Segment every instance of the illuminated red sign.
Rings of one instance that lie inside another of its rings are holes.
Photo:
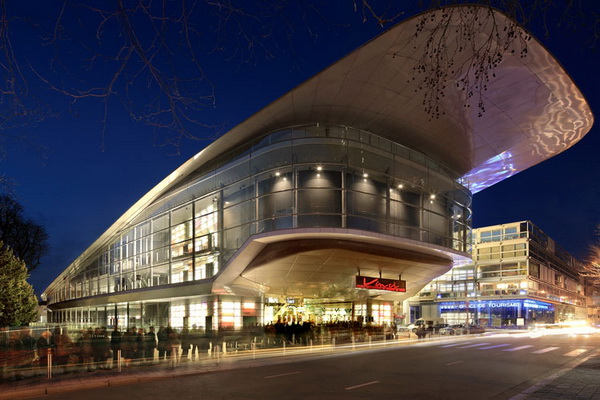
[[[396,280],[380,278],[365,277],[363,276],[356,276],[356,288],[364,289],[381,290],[399,292],[406,292],[406,281],[402,280]]]

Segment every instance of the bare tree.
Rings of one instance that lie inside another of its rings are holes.
[[[1,0],[6,30],[0,31],[0,46],[4,46],[5,82],[10,87],[20,86],[22,93],[26,93],[29,80],[24,69],[47,88],[69,100],[69,109],[76,111],[79,104],[91,105],[93,100],[104,109],[104,130],[112,105],[124,107],[131,120],[150,126],[158,139],[155,144],[173,147],[177,153],[182,140],[211,140],[218,136],[220,126],[206,122],[205,111],[216,105],[215,87],[203,68],[208,58],[218,52],[225,54],[228,59],[241,64],[250,63],[258,57],[271,58],[280,41],[284,42],[303,28],[290,21],[291,14],[318,13],[309,2],[301,3],[285,0],[251,2],[227,0],[118,0],[114,2],[93,2],[85,0],[63,0],[59,7],[50,7],[52,24],[35,23],[30,26],[36,30],[44,47],[53,49],[53,55],[48,65],[30,62],[22,58],[11,43],[11,24],[24,24],[21,16],[10,16],[6,6],[6,0]],[[21,105],[23,96],[10,89],[14,102]],[[35,108],[24,105],[26,113]]]
[[[551,30],[561,26],[571,30],[589,29],[589,41],[584,45],[594,49],[600,34],[600,16],[596,9],[583,9],[581,3],[570,0],[565,1],[543,0],[481,0],[475,1],[453,0],[420,0],[421,9],[431,11],[420,17],[416,26],[415,38],[423,37],[424,47],[414,48],[417,61],[411,80],[415,81],[422,96],[424,109],[433,118],[438,118],[445,113],[442,101],[450,87],[457,87],[465,93],[465,107],[470,107],[469,99],[475,99],[479,118],[486,112],[485,95],[489,82],[495,78],[495,71],[507,55],[527,56],[528,46],[531,36],[526,29],[537,23],[542,29],[544,38],[549,38]],[[379,13],[371,7],[368,0],[363,0],[363,9],[367,9],[379,21],[385,20],[386,12]],[[509,20],[501,20],[496,17],[495,10],[499,10],[510,16]],[[442,7],[474,4],[484,6],[484,10],[471,7]],[[481,40],[482,32],[486,36]]]
[[[589,254],[583,268],[582,275],[588,279],[591,284],[596,285],[600,285],[600,241],[598,241],[589,247]],[[600,224],[598,227],[598,231],[600,234]]]
[[[35,269],[40,263],[41,258],[48,251],[47,234],[44,228],[23,216],[23,207],[11,197],[7,195],[0,195],[0,242],[11,248],[16,257],[17,257],[25,263],[29,272]]]
[[[87,0],[64,0],[60,2],[45,2],[47,18],[41,22],[28,17],[25,9],[5,0],[0,0],[2,19],[0,23],[0,88],[3,107],[0,113],[0,132],[40,121],[56,113],[34,95],[40,90],[32,90],[34,80],[68,101],[68,109],[75,114],[80,104],[102,106],[105,123],[113,107],[123,106],[132,120],[151,126],[158,139],[157,144],[171,146],[177,151],[183,140],[212,140],[221,132],[205,116],[205,111],[216,105],[216,93],[211,78],[205,71],[207,60],[217,52],[226,54],[229,60],[244,65],[258,58],[273,58],[284,43],[293,52],[292,40],[299,35],[318,38],[318,24],[331,24],[329,16],[336,13],[334,7],[326,7],[319,1],[266,0],[262,1],[222,0],[117,0],[113,2],[94,2]],[[479,115],[486,111],[482,94],[506,52],[516,51],[525,57],[529,36],[521,27],[541,20],[546,35],[558,25],[571,29],[585,27],[591,30],[589,45],[594,46],[598,38],[598,14],[580,8],[574,0],[478,0],[478,4],[488,7],[488,14],[470,13],[466,7],[450,12],[440,10],[422,17],[415,30],[415,36],[426,36],[426,45],[417,56],[418,66],[414,75],[423,96],[425,109],[434,118],[444,113],[440,101],[449,85],[458,85],[470,97],[478,98]],[[467,3],[463,0],[422,0],[417,3],[392,1],[348,0],[337,5],[352,7],[365,24],[373,22],[383,27],[421,11],[437,10],[441,6]],[[39,50],[52,53],[47,63],[23,52],[23,46],[15,47],[15,37],[27,28],[38,41]],[[489,39],[479,48],[473,50],[473,39],[482,23],[489,24]],[[515,22],[509,26],[498,24],[491,11],[494,7],[506,12]],[[458,12],[459,31],[450,44],[444,37]],[[448,74],[449,70],[459,72],[463,79],[454,83]],[[473,55],[471,59],[455,62],[468,48]]]

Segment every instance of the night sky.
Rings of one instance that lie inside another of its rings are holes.
[[[29,279],[38,294],[138,199],[176,168],[203,148],[209,141],[183,141],[176,156],[173,148],[160,146],[162,139],[152,128],[131,120],[118,101],[111,101],[104,136],[103,127],[104,103],[93,99],[74,101],[60,96],[31,77],[30,91],[52,106],[53,115],[41,122],[17,129],[14,133],[27,134],[31,142],[46,149],[42,154],[31,146],[12,142],[5,143],[7,151],[0,163],[0,172],[16,183],[12,189],[17,200],[24,206],[26,215],[45,227],[49,235],[50,251]],[[202,121],[215,127],[197,127],[199,136],[211,136],[225,132],[385,29],[353,9],[353,1],[334,1],[337,8],[303,18],[292,36],[268,44],[272,56],[266,57],[259,51],[251,58],[231,50],[217,51],[209,44],[200,56],[205,73],[215,87],[216,105],[202,111]],[[600,128],[598,123],[574,148],[474,195],[474,227],[524,220],[530,220],[576,257],[585,259],[589,245],[597,240],[596,227],[600,222],[600,169],[597,153],[600,148]],[[553,27],[547,40],[537,29],[533,32],[565,68],[597,114],[600,107],[600,42],[592,50],[589,45],[590,32],[582,27],[576,30]],[[51,49],[43,48],[27,59],[40,69],[50,63]],[[38,33],[26,34],[16,31],[13,46],[27,45],[27,40],[36,40]],[[582,3],[591,12],[600,13],[600,2],[592,0]],[[31,18],[42,18],[46,10],[15,10],[24,13],[37,13]],[[204,37],[208,43],[217,39],[208,34]]]

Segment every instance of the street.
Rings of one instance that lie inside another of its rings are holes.
[[[44,396],[43,399],[146,399],[150,398],[189,399],[364,399],[379,398],[402,399],[509,399],[575,360],[590,354],[600,345],[600,337],[557,335],[534,338],[524,335],[493,335],[461,338],[447,341],[423,342],[401,347],[389,347],[365,352],[352,352],[292,363],[200,374],[168,379],[152,380],[130,385],[96,388]]]

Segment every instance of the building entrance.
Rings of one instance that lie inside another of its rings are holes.
[[[319,325],[352,322],[357,322],[361,324],[388,325],[393,324],[393,305],[392,301],[384,302],[360,302],[340,300],[322,299],[288,298],[282,300],[270,297],[265,304],[265,324],[278,322],[291,324],[308,322]]]

